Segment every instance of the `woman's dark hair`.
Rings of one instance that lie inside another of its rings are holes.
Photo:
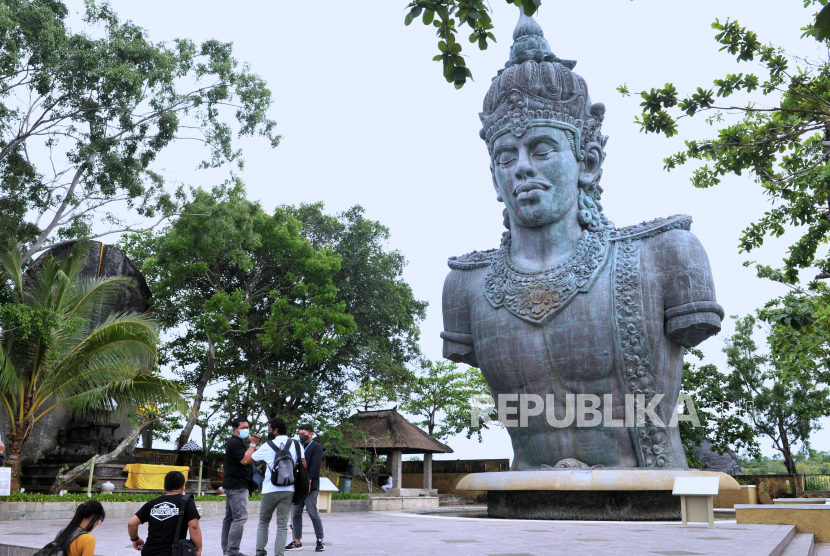
[[[73,539],[73,534],[79,527],[82,521],[89,517],[93,518],[84,530],[88,532],[98,523],[102,522],[105,518],[105,510],[100,502],[93,500],[88,500],[77,507],[75,513],[68,526],[59,533],[55,540],[55,546],[67,556],[70,552],[70,545]]]

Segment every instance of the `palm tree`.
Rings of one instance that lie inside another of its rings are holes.
[[[122,407],[135,407],[149,403],[169,402],[180,408],[186,408],[180,385],[155,374],[158,338],[156,322],[148,316],[135,313],[113,314],[115,302],[122,288],[131,285],[132,280],[123,276],[87,280],[78,278],[83,266],[83,256],[76,251],[61,262],[48,255],[24,273],[19,251],[0,254],[0,401],[10,429],[7,441],[7,460],[12,472],[12,490],[17,492],[21,451],[35,423],[45,415],[59,407],[67,407],[71,415],[95,415]]]

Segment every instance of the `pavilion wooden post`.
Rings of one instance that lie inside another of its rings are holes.
[[[391,473],[393,480],[393,486],[391,490],[395,490],[398,496],[400,494],[400,490],[402,487],[402,451],[398,450],[393,450],[391,454]]]
[[[423,481],[423,489],[427,490],[432,489],[432,473],[433,453],[425,453],[424,456]]]

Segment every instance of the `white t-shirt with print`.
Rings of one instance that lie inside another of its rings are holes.
[[[262,494],[274,492],[294,491],[294,485],[284,486],[275,486],[271,481],[271,474],[274,461],[276,454],[264,439],[263,439],[254,453],[251,457],[255,461],[264,461],[266,464],[264,479],[262,485]],[[299,460],[296,450],[297,446],[300,446],[300,453],[299,458],[304,457],[304,450],[302,446],[299,442],[290,439],[285,435],[279,435],[271,441],[279,450],[290,440],[289,453],[293,456],[295,463]]]

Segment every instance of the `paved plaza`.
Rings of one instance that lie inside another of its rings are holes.
[[[323,514],[328,553],[356,556],[380,556],[404,554],[434,555],[535,556],[559,555],[578,556],[658,555],[667,556],[761,556],[768,555],[779,556],[784,539],[788,536],[791,526],[741,525],[728,521],[718,521],[714,530],[699,524],[683,529],[679,523],[612,522],[564,522],[484,519],[384,512]],[[40,548],[64,525],[63,521],[0,522],[0,543]],[[108,520],[94,531],[97,539],[96,556],[126,556],[135,554],[126,535],[126,520]],[[202,518],[204,545],[203,556],[222,556],[219,544],[221,517]],[[247,525],[242,547],[243,553],[253,556],[257,516],[252,515]],[[817,545],[816,555],[830,556],[830,544]],[[273,554],[274,526],[273,521],[267,554]],[[313,533],[301,554],[313,552]],[[311,532],[311,524],[306,515],[303,530]],[[146,537],[146,526],[142,526],[141,535]]]

